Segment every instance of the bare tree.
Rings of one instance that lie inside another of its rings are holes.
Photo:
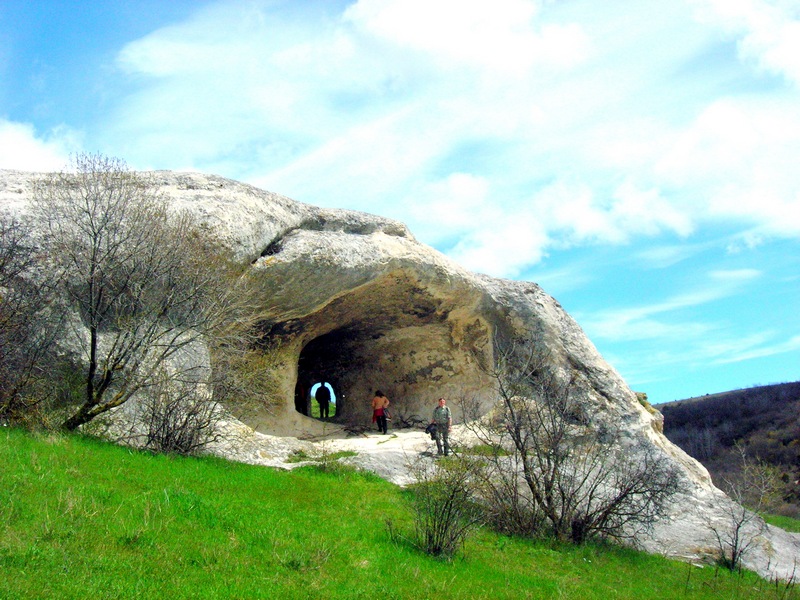
[[[51,301],[50,281],[46,273],[36,272],[36,251],[31,230],[21,222],[3,215],[0,218],[0,419],[30,423],[40,413],[36,410],[46,390],[53,387],[47,384],[53,365],[53,339],[57,329],[58,313]]]
[[[626,442],[618,431],[594,422],[582,403],[583,391],[575,376],[559,372],[547,352],[529,341],[504,347],[498,343],[498,356],[491,374],[496,383],[498,398],[496,410],[487,417],[478,418],[476,403],[465,403],[466,419],[485,447],[492,449],[485,453],[487,466],[481,493],[495,515],[506,516],[505,527],[527,534],[544,529],[558,539],[580,542],[592,536],[620,539],[634,537],[652,524],[663,511],[669,499],[679,488],[679,472],[649,445]]]
[[[765,530],[766,524],[759,514],[767,510],[780,500],[780,490],[782,486],[779,468],[748,456],[745,446],[737,442],[735,448],[739,458],[739,471],[728,477],[723,479],[721,486],[733,501],[726,504],[723,510],[725,516],[722,524],[712,523],[709,527],[716,539],[721,564],[732,571],[740,569],[742,560],[757,542],[758,538]]]
[[[178,380],[180,371],[197,366],[192,361],[199,347],[230,334],[237,321],[236,308],[243,294],[237,288],[240,272],[218,243],[186,213],[172,213],[154,183],[145,176],[129,171],[122,160],[91,154],[76,155],[73,171],[50,174],[36,186],[33,199],[34,212],[42,227],[49,266],[58,276],[63,301],[74,313],[69,338],[72,347],[79,349],[81,361],[86,365],[83,378],[85,389],[81,405],[64,420],[63,427],[71,430],[120,405],[157,382],[165,367]]]

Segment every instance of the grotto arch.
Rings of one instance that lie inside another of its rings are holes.
[[[331,420],[336,421],[341,420],[343,412],[346,406],[346,399],[341,387],[341,370],[347,367],[337,358],[335,350],[336,342],[323,336],[313,340],[303,348],[298,359],[298,371],[294,395],[294,406],[296,411],[305,416],[311,416],[314,398],[313,391],[316,386],[323,385],[329,388],[336,403],[335,413]]]
[[[311,396],[317,404],[316,413],[312,409],[312,415],[322,420],[329,421],[331,417],[335,417],[336,411],[336,395],[332,385],[327,380],[313,385],[311,389]]]
[[[400,420],[411,422],[427,422],[438,397],[443,396],[456,400],[463,396],[484,393],[491,388],[481,364],[491,360],[490,326],[470,296],[443,294],[434,287],[424,285],[411,274],[397,272],[333,300],[316,312],[301,319],[294,331],[300,331],[294,386],[294,411],[310,417],[313,400],[309,391],[316,383],[329,382],[336,398],[336,413],[330,420],[345,426],[369,426],[371,422],[371,401],[375,391],[381,389],[390,399],[395,427]]]

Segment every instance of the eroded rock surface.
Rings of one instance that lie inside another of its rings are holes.
[[[280,342],[286,360],[277,412],[255,416],[239,447],[220,448],[225,455],[257,464],[285,465],[288,452],[306,444],[325,444],[338,448],[357,448],[353,462],[398,483],[406,483],[408,456],[425,451],[425,439],[417,431],[384,440],[372,434],[348,439],[342,434],[347,427],[369,426],[371,394],[379,388],[390,398],[396,418],[427,420],[437,397],[475,397],[487,407],[495,400],[494,386],[482,367],[493,363],[498,342],[524,336],[545,345],[562,366],[574,372],[586,389],[585,408],[595,424],[621,429],[633,448],[641,440],[658,448],[665,460],[680,465],[685,481],[684,492],[675,500],[670,516],[658,523],[652,537],[640,541],[650,551],[699,560],[716,548],[708,523],[723,523],[728,498],[713,486],[706,469],[662,436],[660,414],[648,412],[613,368],[605,362],[574,320],[535,283],[495,279],[469,272],[431,248],[419,243],[401,222],[362,213],[318,208],[223,178],[193,173],[155,172],[153,176],[176,208],[188,208],[210,225],[251,268],[251,276],[262,292],[265,331]],[[767,576],[790,577],[800,552],[800,538],[770,527],[745,559],[745,565]],[[23,216],[35,175],[0,170],[0,208]],[[324,381],[332,385],[336,399],[336,417],[330,425],[308,417],[310,387]],[[328,438],[325,442],[311,442],[310,438]]]

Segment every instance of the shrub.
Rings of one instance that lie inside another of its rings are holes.
[[[473,501],[472,490],[472,481],[475,476],[476,463],[465,458],[452,458],[432,463],[423,459],[412,465],[412,472],[416,481],[412,489],[415,520],[415,542],[418,548],[431,555],[449,559],[459,550],[473,529],[477,527],[484,519],[484,511]]]
[[[546,528],[555,539],[580,543],[592,537],[631,539],[651,526],[680,487],[678,469],[649,442],[625,439],[619,430],[593,420],[584,403],[588,395],[578,374],[557,366],[540,344],[528,340],[505,348],[499,343],[497,360],[489,375],[495,379],[498,396],[496,410],[486,418],[480,418],[480,407],[476,402],[462,401],[468,425],[483,445],[492,446],[497,450],[484,454],[480,492],[495,521],[500,520],[502,530],[517,533],[534,534]]]

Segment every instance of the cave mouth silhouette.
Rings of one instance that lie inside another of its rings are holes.
[[[328,334],[314,339],[305,346],[300,354],[298,362],[298,375],[295,387],[295,409],[300,413],[306,416],[320,418],[320,406],[314,394],[323,386],[329,393],[331,401],[329,405],[329,420],[339,420],[345,411],[346,402],[341,383],[341,374],[345,366],[342,362],[342,357],[336,335]]]
[[[322,420],[334,420],[342,413],[342,395],[338,392],[337,387],[333,382],[326,378],[317,376],[318,377],[299,377],[295,388],[295,409],[303,415]],[[325,393],[323,389],[327,391],[328,401],[328,415],[324,416]]]
[[[336,416],[337,408],[337,400],[335,392],[332,385],[326,381],[314,384],[310,389],[310,393],[311,403],[309,416],[325,420],[328,420]]]
[[[329,384],[336,411],[323,421],[351,427],[369,426],[372,416],[371,403],[375,390],[383,390],[391,402],[393,416],[400,421],[428,414],[437,397],[459,398],[465,394],[472,394],[489,405],[491,384],[485,370],[492,358],[492,327],[483,314],[479,297],[461,295],[451,298],[420,282],[414,274],[398,271],[331,301],[318,311],[298,319],[274,325],[272,335],[283,333],[296,350],[292,385],[295,414],[319,419],[319,406],[311,390],[318,384]]]

